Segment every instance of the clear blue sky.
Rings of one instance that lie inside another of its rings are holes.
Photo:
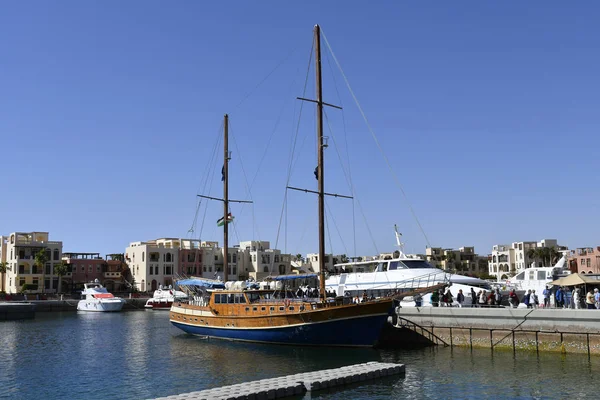
[[[255,2],[145,1],[111,2],[94,1],[26,2],[4,2],[0,16],[0,126],[2,174],[0,204],[0,232],[50,230],[52,239],[64,241],[64,251],[122,253],[129,242],[164,237],[187,237],[195,213],[197,193],[220,196],[220,160],[212,164],[214,181],[210,188],[202,187],[224,113],[230,113],[232,127],[231,198],[253,198],[254,207],[231,206],[237,222],[232,240],[276,240],[293,134],[311,45],[313,24],[320,23],[433,246],[456,247],[474,244],[478,253],[487,254],[493,244],[553,237],[572,248],[599,244],[600,94],[600,4],[595,2],[529,1],[400,2],[266,1]],[[353,183],[372,235],[372,240],[355,202],[357,253],[361,255],[394,249],[393,224],[398,223],[410,252],[424,252],[426,243],[328,54],[324,59],[325,101],[344,105],[344,111],[327,110],[334,138],[345,160],[344,136],[348,138]],[[292,253],[317,251],[315,195],[288,193],[287,242],[281,232],[278,247]],[[291,185],[315,189],[314,105],[305,104],[299,140]],[[351,200],[327,199],[333,217],[328,224],[334,253],[354,254]],[[326,153],[327,191],[348,194],[335,147],[332,142]],[[208,205],[202,239],[222,240],[216,221],[221,212],[218,203]],[[245,189],[246,174],[248,182],[258,175],[250,196]],[[306,96],[314,97],[312,78]],[[193,238],[199,235],[200,218]]]

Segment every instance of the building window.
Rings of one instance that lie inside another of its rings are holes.
[[[52,273],[51,270],[51,265],[50,263],[46,263],[45,266],[45,274],[50,275]]]
[[[269,270],[267,266],[264,267],[264,272],[267,273],[269,272]]]
[[[237,253],[234,253],[232,259],[234,260],[231,262],[236,263],[237,261]]]
[[[53,260],[58,261],[60,258],[59,254],[59,250],[57,249],[55,249],[53,253],[54,257],[53,256]]]
[[[216,254],[214,257],[215,261],[218,261],[218,257]]]
[[[19,281],[19,286],[23,286],[25,283],[25,278],[20,278]]]
[[[142,252],[142,262],[144,262],[145,258],[145,252]]]
[[[100,266],[96,266],[96,272],[98,272],[99,274],[100,270]]]
[[[23,265],[19,265],[19,271],[18,269],[19,273],[18,271],[19,274],[24,274],[25,272],[25,266]]]

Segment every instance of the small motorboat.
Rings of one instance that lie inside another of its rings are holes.
[[[84,284],[84,289],[82,292],[82,300],[79,301],[77,308],[78,311],[113,312],[121,311],[126,301],[120,297],[116,297],[109,293],[106,288],[102,286],[97,279],[93,282]]]
[[[161,285],[158,289],[154,291],[152,298],[148,299],[144,307],[148,309],[159,310],[170,310],[171,307],[174,301],[182,300],[187,302],[188,296],[184,292],[175,290],[170,286],[165,289]]]

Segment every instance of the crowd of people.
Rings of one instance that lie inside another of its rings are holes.
[[[483,289],[476,292],[473,287],[468,294],[471,307],[495,307],[501,305],[503,299],[499,289],[496,289],[488,291]],[[459,289],[455,299],[450,290],[446,288],[434,291],[431,296],[431,304],[435,307],[451,307],[457,305],[459,308],[470,304],[467,301],[462,289]]]
[[[509,295],[509,302],[512,307],[518,307],[520,303],[525,304],[527,308],[536,308],[540,307],[551,308],[590,309],[600,309],[600,292],[598,288],[590,289],[586,292],[586,288],[583,284],[582,286],[575,286],[572,290],[568,287],[557,287],[555,290],[548,286],[543,290],[541,302],[535,290],[528,290],[520,300],[513,288]]]

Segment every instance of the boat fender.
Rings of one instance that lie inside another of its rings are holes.
[[[285,299],[284,302],[284,303],[287,308],[290,304],[290,300],[289,299]]]
[[[305,306],[303,305],[302,304],[299,308],[300,311],[304,311],[305,310]]]

